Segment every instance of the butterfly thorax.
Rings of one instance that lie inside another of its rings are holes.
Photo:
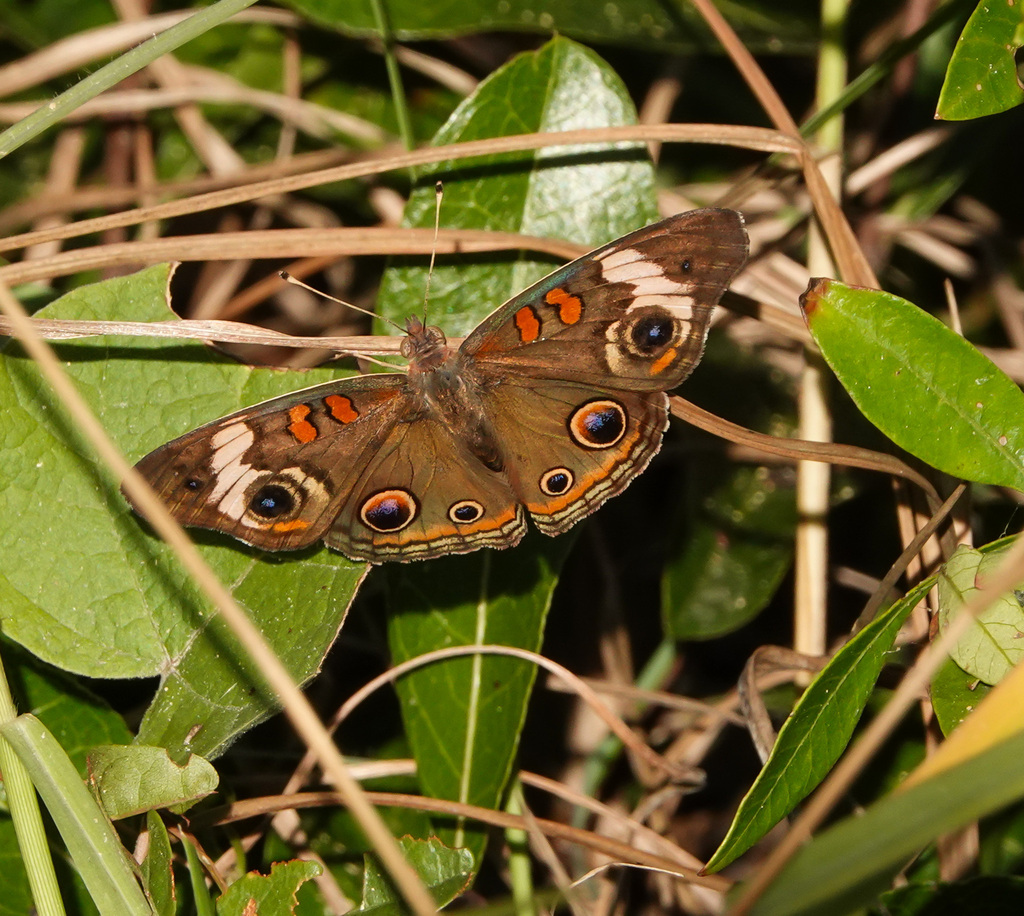
[[[417,317],[411,317],[406,322],[407,335],[402,345],[402,352],[409,360],[407,376],[411,398],[407,421],[431,419],[449,430],[489,469],[500,472],[505,463],[491,422],[484,407],[481,387],[470,362],[458,351],[448,347],[444,333],[437,327],[423,325]]]

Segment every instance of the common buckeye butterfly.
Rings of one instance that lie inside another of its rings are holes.
[[[749,244],[740,213],[722,209],[702,209],[680,214],[624,236],[564,266],[498,308],[453,350],[441,330],[409,318],[401,351],[408,360],[407,372],[358,376],[323,384],[252,406],[201,427],[151,452],[136,465],[181,524],[220,531],[265,550],[293,550],[321,541],[353,559],[374,562],[415,560],[517,544],[525,532],[527,515],[544,534],[559,535],[623,490],[657,452],[669,420],[667,394],[690,374],[702,355],[712,310],[746,258]]]

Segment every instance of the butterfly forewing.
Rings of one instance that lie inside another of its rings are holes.
[[[732,210],[704,209],[675,216],[630,234],[559,269],[494,312],[465,340],[462,348],[483,375],[568,379],[616,388],[668,391],[688,376],[701,357],[713,309],[730,281],[746,260],[748,245],[741,215]]]
[[[399,418],[405,402],[406,376],[383,374],[345,379],[320,385],[255,405],[203,426],[149,453],[136,466],[181,524],[226,532],[246,543],[269,550],[299,549],[322,540],[361,475]]]

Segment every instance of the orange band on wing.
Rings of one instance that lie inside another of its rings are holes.
[[[572,325],[578,322],[582,315],[582,302],[578,297],[572,295],[562,288],[556,287],[548,292],[545,297],[547,303],[557,308],[559,320],[565,325]]]
[[[346,424],[354,421],[359,417],[359,413],[356,409],[351,399],[346,396],[334,394],[324,398],[324,403],[328,409],[330,416],[339,422]]]
[[[315,426],[306,419],[311,412],[311,408],[306,404],[298,404],[288,410],[290,422],[287,429],[298,442],[305,444],[311,442],[317,438],[318,432]]]
[[[522,343],[532,343],[539,337],[540,331],[540,322],[536,313],[532,307],[528,306],[524,306],[516,312],[514,320],[520,339]]]
[[[310,527],[310,523],[299,519],[277,523],[271,526],[273,531],[279,533],[288,533],[294,531],[298,531],[306,529]]]
[[[650,372],[651,375],[658,375],[675,362],[678,357],[678,350],[674,347],[670,347],[660,358],[651,365]]]

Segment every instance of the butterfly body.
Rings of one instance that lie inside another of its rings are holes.
[[[269,550],[297,549],[321,540],[355,560],[404,561],[516,544],[525,533],[527,514],[544,534],[560,534],[624,488],[656,454],[669,419],[666,391],[683,381],[701,356],[713,306],[746,257],[747,241],[739,213],[711,209],[688,212],[634,232],[560,269],[496,310],[457,349],[449,346],[442,331],[410,318],[401,352],[410,361],[406,374],[378,374],[339,380],[259,404],[195,430],[145,456],[138,466],[182,523],[226,532],[245,542]]]

